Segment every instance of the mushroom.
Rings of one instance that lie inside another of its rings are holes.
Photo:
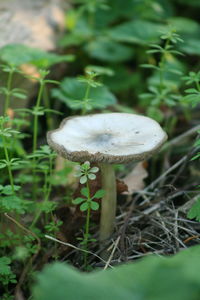
[[[58,129],[48,132],[47,136],[48,144],[61,156],[75,162],[83,162],[88,161],[98,163],[101,169],[102,181],[102,187],[105,191],[105,195],[102,199],[101,206],[100,233],[100,241],[104,241],[110,237],[114,229],[116,210],[116,181],[113,166],[115,164],[127,163],[131,161],[141,161],[149,157],[158,151],[167,138],[167,136],[158,123],[152,119],[140,115],[124,113],[106,113],[104,114],[95,114],[84,116],[78,116],[65,118]]]

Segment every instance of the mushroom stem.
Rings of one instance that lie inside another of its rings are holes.
[[[100,165],[102,180],[102,188],[105,192],[105,194],[102,199],[101,205],[101,209],[100,230],[100,241],[104,241],[110,237],[114,229],[116,212],[116,200],[117,196],[116,189],[116,184],[115,173],[112,164],[102,163]]]

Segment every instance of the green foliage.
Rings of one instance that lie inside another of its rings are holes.
[[[64,62],[69,62],[73,60],[75,56],[71,55],[60,55],[52,53],[49,53],[36,48],[32,48],[25,45],[19,44],[11,44],[5,46],[0,49],[0,60],[1,60],[5,63],[10,64],[15,66],[19,66],[26,63],[30,63],[40,68],[47,68],[57,63]]]
[[[80,182],[81,184],[85,184],[88,180],[95,180],[96,178],[95,172],[96,174],[99,170],[99,168],[97,167],[90,167],[90,163],[88,160],[81,165],[77,165],[77,171],[75,176],[80,177]]]
[[[85,198],[79,197],[73,200],[72,203],[77,205],[81,204],[80,206],[80,210],[82,211],[86,211],[90,206],[92,210],[98,210],[99,208],[99,204],[96,202],[92,200],[95,199],[99,199],[103,197],[105,193],[105,191],[103,190],[99,190],[95,193],[93,197],[89,197],[88,193],[88,189],[86,188],[82,188],[81,190],[81,194],[86,197]]]
[[[197,199],[196,203],[192,206],[187,215],[188,218],[191,219],[195,219],[200,222],[200,198],[198,199]]]
[[[199,257],[200,247],[198,246],[183,251],[171,258],[151,257],[146,258],[139,262],[117,267],[112,270],[95,272],[88,274],[81,273],[69,266],[58,263],[48,266],[38,276],[38,282],[34,290],[34,300],[60,300],[64,299],[77,300],[84,300],[88,299],[105,300],[113,299],[118,300],[136,300],[140,299],[157,300],[167,300],[171,299],[182,300],[198,300],[200,291],[199,266]]]
[[[114,1],[106,1],[103,6],[98,2],[99,6],[95,1],[90,1],[86,3],[81,2],[79,7],[75,10],[71,10],[67,13],[66,24],[70,32],[61,40],[61,45],[69,46],[74,45],[76,46],[81,45],[84,52],[91,57],[101,61],[112,63],[120,62],[130,60],[134,55],[134,50],[131,44],[145,45],[149,42],[156,42],[159,37],[159,31],[167,27],[161,23],[151,21],[152,17],[158,19],[158,15],[167,15],[169,6],[167,5],[166,1],[157,3],[154,5],[146,1],[142,1],[138,2],[132,1],[125,2],[121,0]],[[146,11],[151,12],[147,17]],[[90,5],[94,8],[92,10]],[[145,18],[149,19],[151,20],[145,20]]]
[[[6,89],[8,88],[3,87],[1,88],[0,89],[0,94],[2,94],[6,96],[12,96],[19,99],[26,99],[27,96],[26,95],[24,91],[24,90],[16,88],[15,88],[11,90]]]
[[[0,208],[1,212],[16,212],[20,214],[24,214],[26,210],[27,206],[30,203],[23,200],[17,196],[15,195],[11,195],[13,196],[7,196],[1,197],[0,204]]]
[[[178,76],[180,82],[180,76],[182,73],[177,69],[176,65],[169,63],[169,59],[175,55],[183,55],[174,48],[177,43],[182,42],[182,40],[173,28],[168,28],[163,30],[161,36],[160,34],[160,39],[164,41],[164,45],[162,46],[155,44],[151,44],[151,50],[146,51],[149,55],[158,56],[156,63],[152,64],[142,64],[142,67],[152,70],[154,73],[152,78],[148,81],[149,87],[149,92],[140,95],[140,99],[142,99],[143,103],[148,104],[147,113],[149,116],[155,119],[161,123],[164,119],[164,115],[161,109],[164,106],[171,107],[176,106],[180,104],[181,95],[176,92],[177,84],[174,86],[170,81],[171,74],[174,74]],[[172,77],[171,82],[174,78]]]
[[[10,266],[11,262],[11,259],[9,257],[3,256],[1,257],[0,258],[0,281],[2,284],[3,285],[7,285],[9,283],[15,283],[17,282],[15,278],[16,278],[15,274],[12,271]]]
[[[184,102],[185,103],[190,105],[193,107],[197,106],[198,103],[200,103],[200,71],[198,72],[189,72],[188,76],[184,76],[183,79],[184,80],[186,81],[186,85],[190,85],[192,84],[195,86],[192,88],[186,89],[185,91],[188,95],[185,96],[183,100]]]
[[[10,127],[5,127],[5,125],[9,124],[11,120],[9,119],[11,118],[7,117],[0,116],[0,136],[5,137],[10,137],[14,135],[19,134],[19,131],[17,131],[13,129]]]
[[[20,190],[21,187],[16,185],[14,185],[14,190],[13,192],[13,187],[10,185],[8,185],[4,186],[0,185],[0,196],[1,194],[0,201],[0,209],[1,213],[4,212],[8,213],[16,212],[22,214],[26,211],[27,205],[28,207],[29,202],[24,200],[21,198],[15,195],[14,193]]]
[[[9,266],[11,262],[10,258],[6,257],[1,257],[0,260],[0,274],[3,275],[9,275],[11,271],[10,266]]]
[[[193,19],[180,17],[175,17],[170,20],[170,22],[177,30],[181,35],[183,39],[185,42],[179,45],[179,49],[185,53],[189,55],[199,55],[200,53],[200,43],[199,41],[200,27],[199,23]]]
[[[116,99],[114,95],[104,86],[95,87],[91,87],[89,95],[86,100],[85,97],[87,86],[86,84],[81,82],[75,78],[67,78],[62,81],[59,89],[53,89],[52,93],[53,97],[58,99],[65,103],[65,104],[73,110],[80,110],[84,107],[86,111],[90,111],[95,108],[100,109],[105,108],[105,107],[114,105],[116,103]]]
[[[80,209],[82,212],[87,211],[85,230],[83,237],[78,239],[81,240],[81,245],[85,246],[84,247],[84,265],[87,270],[88,266],[88,259],[87,261],[88,253],[88,243],[93,241],[95,240],[90,237],[89,228],[90,230],[90,221],[91,211],[93,210],[95,211],[99,209],[99,203],[93,200],[95,199],[99,199],[103,197],[105,193],[104,190],[99,190],[92,196],[91,194],[89,181],[91,180],[95,180],[96,179],[96,175],[95,174],[99,171],[99,167],[91,167],[89,161],[87,161],[82,164],[77,166],[77,171],[75,176],[80,178],[80,184],[85,184],[86,186],[85,187],[81,189],[81,195],[84,197],[77,197],[76,199],[72,200],[72,203],[76,205],[80,205]]]
[[[111,78],[114,74],[114,71],[112,69],[105,67],[94,65],[90,65],[85,68],[87,69],[85,69],[87,74],[93,74],[93,78],[95,78],[97,76],[101,75],[105,75],[110,77],[111,75]]]
[[[92,41],[86,45],[84,49],[85,49],[88,54],[92,57],[101,60],[99,61],[112,62],[120,62],[125,61],[131,58],[133,54],[133,50],[129,47],[121,44],[113,40],[113,41],[108,38],[109,37],[101,37],[93,41]]]
[[[149,43],[156,42],[159,40],[160,32],[162,30],[166,27],[165,26],[158,23],[159,24],[157,24],[153,22],[142,20],[134,20],[115,27],[111,30],[109,32],[110,37],[117,41],[124,42],[133,43],[141,45],[144,45]]]
[[[13,186],[9,185],[4,186],[0,185],[0,193],[4,195],[11,195],[13,194],[12,187]],[[14,187],[15,192],[16,191],[20,190],[21,187],[16,185]]]
[[[46,226],[45,224],[45,230],[46,230],[50,233],[54,233],[59,232],[60,228],[60,227],[63,223],[62,221],[58,220],[57,222],[51,221],[53,222],[49,222]]]

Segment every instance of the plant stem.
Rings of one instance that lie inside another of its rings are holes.
[[[44,99],[44,106],[49,109],[50,109],[50,103],[49,94],[47,88],[47,87],[45,84],[44,91],[44,95],[43,93],[44,97],[43,95]],[[47,112],[46,115],[46,121],[48,130],[51,130],[53,127],[53,118],[51,118],[51,114]]]
[[[37,147],[38,129],[38,115],[36,114],[34,114],[33,129],[33,154],[36,151]],[[36,198],[36,191],[37,187],[36,178],[36,160],[34,156],[33,161],[33,197],[34,201]],[[39,107],[41,102],[41,101],[44,88],[44,81],[41,81],[37,99],[36,104],[36,112]]]
[[[163,89],[164,83],[163,85],[164,77],[164,72],[163,65],[165,61],[165,51],[164,54],[163,52],[159,63],[160,71],[160,92],[161,94]],[[165,43],[164,50],[166,51],[170,41],[168,38]]]
[[[9,156],[8,151],[6,146],[6,142],[4,137],[2,137],[3,145],[4,150],[5,158],[8,164],[7,165],[8,172],[10,184],[12,189],[13,194],[15,193],[14,186],[14,181],[11,168]]]
[[[84,239],[84,249],[87,251],[88,249],[88,243],[89,235],[90,223],[91,207],[90,200],[91,202],[91,198],[90,191],[89,182],[87,181],[86,185],[88,193],[88,197],[87,200],[88,204],[86,220],[85,230]],[[87,267],[87,261],[88,253],[89,252],[84,252],[84,266]]]
[[[36,113],[34,116],[33,133],[33,154],[37,148],[37,144],[38,130],[38,116]],[[39,90],[36,104],[36,108],[39,108],[41,102],[44,86],[44,82],[42,82],[41,81]]]
[[[45,174],[44,191],[44,199],[43,204],[45,204],[48,200],[51,192],[52,187],[52,183],[50,181],[48,186],[48,182],[50,178],[51,180],[52,175],[53,163],[53,159],[54,158],[50,157],[49,162],[49,176],[47,176],[46,172]],[[36,214],[34,218],[30,227],[31,228],[36,224],[42,213],[41,209],[39,209]],[[42,205],[44,206],[46,205]]]
[[[90,90],[90,85],[88,84],[86,88],[85,96],[84,97],[83,102],[84,102],[82,110],[81,115],[85,115],[87,110],[86,109],[86,101],[88,98]]]
[[[105,194],[102,199],[101,205],[101,209],[100,230],[100,241],[104,241],[110,237],[113,232],[115,223],[116,209],[116,200],[117,196],[116,189],[116,184],[115,173],[112,165],[104,163],[100,164],[102,179],[102,189],[105,190]]]
[[[7,111],[10,105],[10,100],[11,96],[10,94],[12,81],[14,70],[11,70],[9,73],[8,77],[7,86],[7,92],[5,101],[4,110],[4,116],[6,116]]]

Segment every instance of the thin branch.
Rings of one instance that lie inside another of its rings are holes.
[[[109,265],[110,267],[110,263],[112,259],[116,249],[119,243],[121,236],[118,236],[117,240],[114,242],[114,246],[109,258],[104,268],[105,271],[108,267]]]
[[[84,252],[92,255],[96,257],[106,264],[108,262],[106,261],[99,256],[94,253],[90,251],[88,251],[84,249],[82,249],[73,245],[69,243],[64,242],[53,237],[48,235],[45,235],[46,238],[52,240],[56,242],[72,248],[76,250]],[[109,267],[114,268],[110,265],[109,263]]]
[[[166,150],[172,146],[179,144],[185,139],[196,133],[197,133],[198,130],[200,130],[200,125],[198,125],[190,129],[182,134],[178,136],[166,143],[165,144],[162,148],[161,151],[165,151]]]

